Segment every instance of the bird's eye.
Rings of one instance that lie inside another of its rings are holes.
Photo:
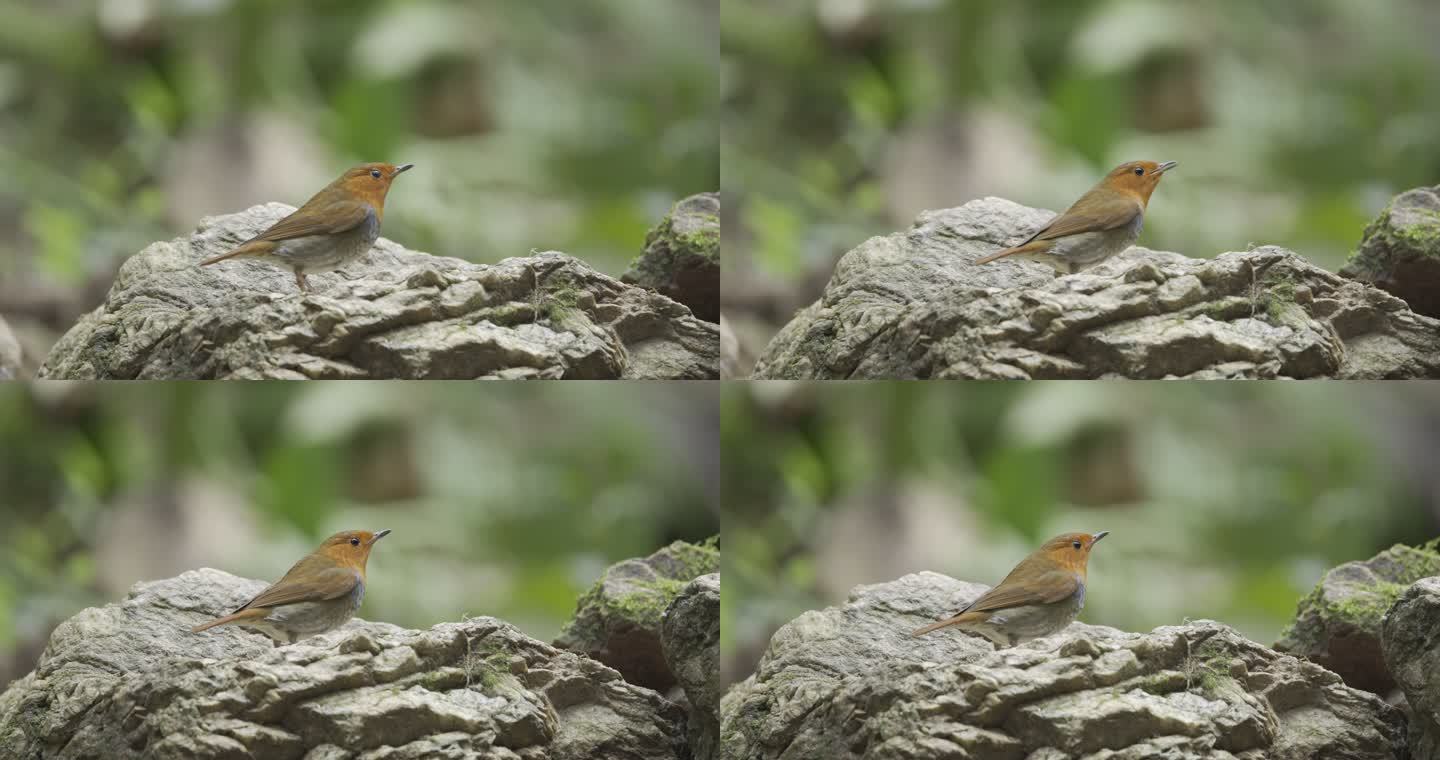
[[[1078,539],[1072,542],[1072,547],[1078,550],[1082,548],[1082,544]]]
[[[360,541],[357,537],[353,537],[349,539],[349,543],[353,546],[360,546]],[[1077,543],[1077,549],[1078,547],[1078,541]]]
[[[1144,176],[1144,167],[1137,167],[1133,169],[1135,176]]]
[[[381,172],[377,169],[372,169],[369,174],[374,178],[378,179],[381,178]]]

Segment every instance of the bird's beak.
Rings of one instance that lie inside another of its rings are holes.
[[[372,545],[380,539],[391,533],[391,529],[384,529],[375,533],[374,533],[368,545]]]
[[[1108,535],[1109,535],[1109,531],[1103,531],[1093,534],[1091,542],[1092,546],[1099,541]]]
[[[1178,163],[1174,161],[1166,161],[1159,164],[1153,173],[1156,174],[1162,174],[1167,171],[1176,167]]]
[[[402,173],[414,167],[414,164],[406,163],[408,164],[403,164],[396,167],[393,176],[397,176]]]

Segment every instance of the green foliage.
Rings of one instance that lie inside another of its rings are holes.
[[[290,2],[235,0],[202,3],[0,2],[0,162],[8,171],[0,190],[0,213],[17,213],[23,225],[0,238],[0,278],[73,287],[109,270],[145,243],[190,231],[203,215],[237,210],[236,204],[304,201],[304,187],[273,197],[298,182],[264,172],[295,172],[302,185],[358,161],[403,160],[418,164],[386,214],[386,235],[423,251],[491,262],[536,248],[568,251],[617,276],[642,246],[645,232],[672,202],[719,186],[714,90],[718,69],[711,0],[607,0],[578,7],[570,0],[501,0],[484,4],[454,0]],[[185,202],[198,191],[223,207]]]

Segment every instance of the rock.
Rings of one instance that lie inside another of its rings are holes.
[[[720,626],[720,575],[716,573],[701,576],[690,582],[666,610],[662,627],[662,642],[665,660],[683,690],[689,703],[688,744],[695,760],[714,760],[719,750],[719,648]]]
[[[4,319],[0,316],[0,381],[16,379],[21,376],[23,361],[21,347]]]
[[[1440,757],[1440,648],[1435,645],[1436,631],[1440,631],[1440,576],[1421,579],[1409,587],[1383,619],[1382,638],[1386,665],[1406,697],[1411,713],[1409,737],[1412,756],[1418,760]]]
[[[756,367],[753,377],[796,379],[887,378],[1395,378],[1440,377],[1440,320],[1415,314],[1401,300],[1381,290],[1320,269],[1292,252],[1272,245],[1201,260],[1137,247],[1085,273],[1057,278],[1046,266],[1008,260],[978,267],[973,260],[1042,226],[1053,214],[988,197],[958,208],[922,213],[910,231],[864,241],[841,259],[820,300],[803,310],[773,338]]]
[[[662,648],[662,625],[664,612],[692,580],[703,575],[719,572],[719,553],[717,540],[713,538],[700,545],[677,541],[643,559],[629,559],[610,566],[588,592],[578,601],[575,616],[564,627],[554,642],[555,646],[588,655],[619,671],[628,682],[665,693],[677,684],[676,677],[666,662]]]
[[[721,379],[738,379],[743,377],[741,353],[739,342],[724,316],[722,315],[719,322],[721,347]]]
[[[1358,250],[1340,271],[1341,275],[1374,285],[1404,300],[1414,312],[1431,317],[1440,317],[1440,186],[1409,190],[1395,197],[1387,208],[1365,230]]]
[[[722,700],[722,757],[735,759],[804,758],[887,760],[931,758],[984,758],[994,760],[1126,759],[1289,760],[1332,758],[1391,760],[1404,756],[1404,714],[1375,695],[1346,686],[1338,676],[1308,661],[1274,652],[1211,620],[1163,627],[1142,634],[1077,623],[1058,634],[999,651],[979,637],[952,630],[912,639],[910,630],[954,612],[986,588],[928,572],[854,590],[847,605],[805,613],[781,628],[774,636],[755,674],[729,691]]]
[[[554,760],[608,757],[681,758],[682,711],[654,692],[627,684],[610,668],[526,637],[507,623],[489,617],[443,624],[421,631],[355,619],[332,633],[276,648],[265,637],[229,626],[194,635],[188,628],[221,611],[233,609],[266,585],[205,568],[162,581],[136,584],[124,602],[85,610],[56,628],[36,669],[0,694],[0,756],[19,758],[192,759],[258,757],[277,760],[357,760],[447,758]]]
[[[1397,545],[1364,562],[1349,562],[1330,570],[1308,596],[1300,602],[1295,619],[1274,646],[1276,650],[1309,659],[1341,676],[1350,686],[1385,695],[1397,687],[1386,666],[1381,641],[1382,618],[1409,585],[1426,576],[1440,575],[1440,553],[1436,552],[1436,543],[1419,548]]]
[[[41,377],[68,379],[255,378],[614,378],[641,379],[718,378],[719,328],[693,316],[687,308],[661,295],[620,283],[567,255],[550,252],[483,265],[411,251],[382,238],[365,258],[337,272],[310,277],[312,293],[299,293],[289,270],[256,260],[229,261],[201,269],[195,262],[225,251],[294,210],[274,202],[232,215],[206,218],[193,235],[151,245],[125,263],[102,306],[87,315],[60,340],[42,366]]]
[[[721,281],[719,255],[720,247],[720,199],[718,193],[702,193],[681,200],[658,226],[647,234],[645,251],[633,261],[622,277],[623,282],[654,290],[689,307],[696,316],[710,323],[718,323]]]

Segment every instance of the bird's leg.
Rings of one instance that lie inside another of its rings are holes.
[[[302,292],[306,292],[309,290],[306,277],[303,271],[299,268],[294,269],[297,284]]]

